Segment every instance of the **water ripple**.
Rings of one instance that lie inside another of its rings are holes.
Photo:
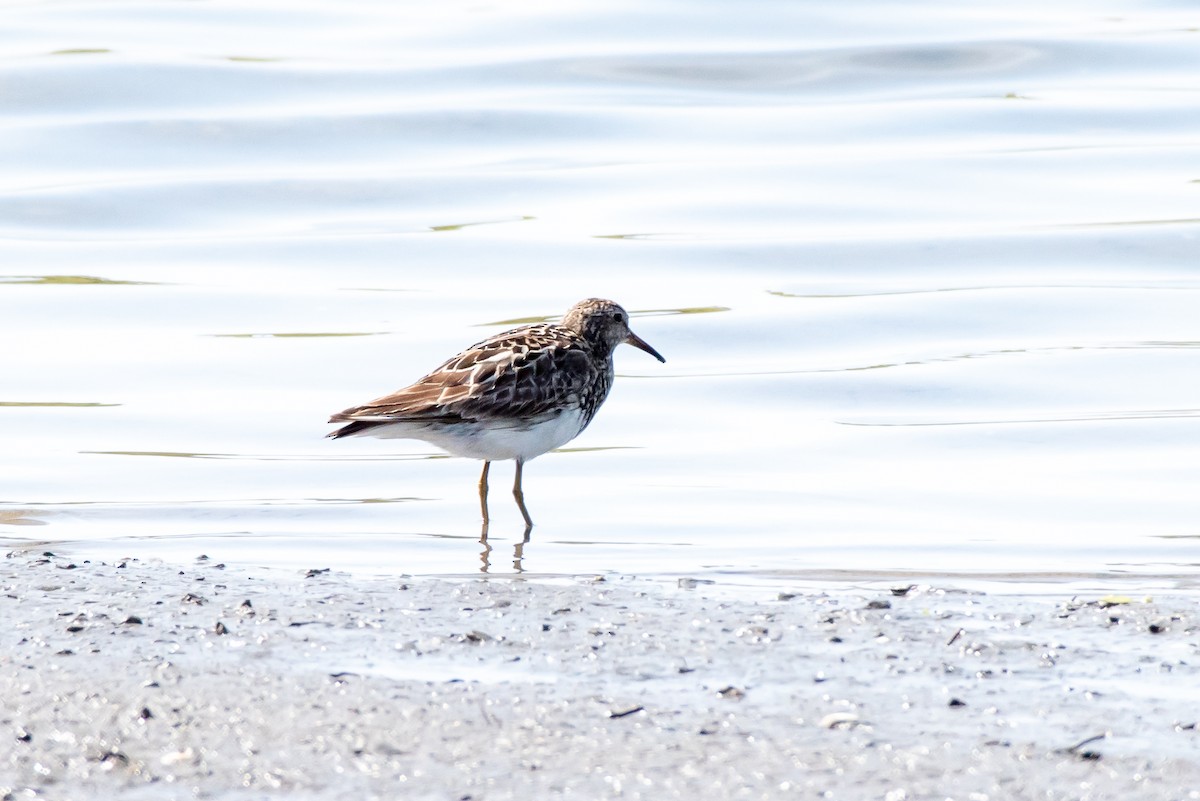
[[[1035,424],[1118,421],[1175,419],[1200,417],[1200,409],[1152,409],[1142,410],[1087,412],[1064,415],[1045,415],[984,419],[938,420],[835,420],[838,424],[851,426],[874,427],[932,427],[955,426]]]

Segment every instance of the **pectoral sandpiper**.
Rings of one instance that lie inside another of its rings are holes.
[[[522,471],[525,462],[569,442],[584,430],[606,398],[614,379],[613,352],[619,344],[628,343],[665,362],[659,353],[630,330],[628,312],[611,300],[587,299],[574,305],[559,323],[524,325],[491,337],[468,348],[408,387],[333,415],[330,423],[347,423],[327,436],[336,438],[355,435],[424,440],[454,455],[484,460],[479,493],[485,536],[489,517],[487,504],[488,474],[492,460],[516,460],[513,494],[526,524],[527,535],[533,524],[523,498]]]

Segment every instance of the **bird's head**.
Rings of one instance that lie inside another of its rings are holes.
[[[561,325],[580,334],[589,341],[602,346],[611,354],[619,344],[626,343],[634,346],[653,356],[661,362],[666,361],[657,351],[630,330],[628,313],[618,304],[610,300],[591,298],[575,304],[564,317]]]

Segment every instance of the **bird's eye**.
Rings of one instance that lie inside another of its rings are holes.
[[[621,312],[617,312],[613,314],[612,318],[615,322],[620,323],[624,322],[624,316]]]

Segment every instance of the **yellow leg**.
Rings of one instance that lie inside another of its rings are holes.
[[[515,479],[513,489],[513,494],[519,508],[524,518],[526,525],[526,534],[532,528],[533,522],[525,505],[522,487],[523,460],[516,460]]]

